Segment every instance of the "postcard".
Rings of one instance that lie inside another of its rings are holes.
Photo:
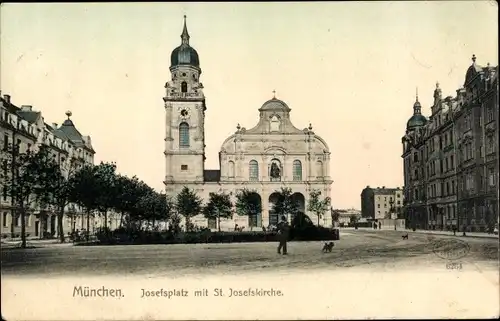
[[[118,3],[3,3],[0,8],[0,127],[1,311],[3,320],[189,320],[422,319],[499,318],[499,293],[498,3],[491,1],[400,1],[352,2]]]

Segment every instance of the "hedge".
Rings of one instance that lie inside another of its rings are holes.
[[[209,243],[230,243],[253,242],[278,242],[277,234],[273,232],[254,231],[238,232],[212,232],[207,230],[196,232],[185,232],[175,235],[170,232],[136,231],[130,231],[123,229],[118,229],[114,231],[100,231],[96,234],[98,241],[90,244],[85,242],[74,245],[88,245],[137,244],[186,244]],[[324,241],[339,240],[339,230],[320,227],[309,227],[300,229],[290,229],[290,241]]]

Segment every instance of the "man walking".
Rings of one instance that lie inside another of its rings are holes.
[[[281,250],[283,250],[283,255],[287,255],[287,243],[289,235],[289,226],[286,220],[286,216],[282,215],[281,220],[278,224],[278,233],[279,245],[277,250],[279,255],[280,253],[281,255]]]

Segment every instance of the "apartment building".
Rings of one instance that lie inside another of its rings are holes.
[[[8,145],[17,146],[22,154],[29,149],[33,149],[42,144],[49,146],[52,157],[61,165],[64,174],[68,175],[71,170],[77,170],[85,164],[93,164],[95,151],[92,146],[90,136],[84,136],[78,130],[71,119],[71,111],[66,112],[67,119],[59,126],[54,123],[50,124],[46,123],[40,111],[36,111],[29,105],[16,106],[9,95],[0,96],[0,152],[5,153],[11,152]],[[32,208],[26,216],[26,233],[28,237],[57,236],[57,217],[50,209]],[[20,236],[21,226],[20,215],[16,214],[15,206],[7,192],[7,187],[0,182],[1,193],[0,198],[0,213],[2,238]],[[66,210],[66,216],[63,221],[65,233],[72,230],[85,229],[87,225],[87,218],[76,204],[70,204]],[[92,217],[88,224],[93,227],[97,224],[97,220]],[[2,166],[2,171],[8,171],[7,166]]]
[[[364,218],[369,218],[377,220],[380,219],[393,219],[397,218],[403,205],[403,189],[399,187],[395,188],[386,188],[385,186],[374,188],[368,186],[362,190],[361,197],[361,216]]]
[[[408,226],[415,228],[448,230],[455,228],[461,231],[484,231],[498,224],[498,73],[498,66],[481,66],[476,63],[476,57],[472,56],[472,63],[466,72],[464,86],[456,91],[456,95],[443,98],[438,83],[435,88],[429,118],[424,116],[417,96],[413,108],[413,115],[407,122],[406,135],[402,138],[404,169],[404,190],[405,198],[404,213]]]

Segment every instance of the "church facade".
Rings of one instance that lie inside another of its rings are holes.
[[[219,154],[220,169],[205,169],[205,135],[204,124],[207,111],[203,89],[203,85],[200,81],[201,70],[198,53],[189,43],[190,37],[184,20],[184,27],[181,37],[183,43],[171,53],[171,79],[165,84],[166,94],[164,98],[166,116],[165,151],[166,173],[164,181],[167,195],[175,197],[185,186],[193,190],[207,203],[210,192],[224,192],[230,194],[234,203],[236,192],[245,188],[259,194],[263,210],[255,219],[235,214],[232,220],[224,220],[221,224],[222,229],[232,229],[236,225],[255,230],[277,224],[278,218],[272,211],[277,192],[283,187],[291,188],[294,198],[298,203],[301,210],[308,214],[312,221],[317,224],[318,220],[316,215],[307,211],[309,193],[313,190],[320,190],[322,198],[330,195],[332,182],[329,169],[330,153],[327,143],[313,131],[311,125],[302,129],[297,128],[291,121],[291,108],[284,102],[274,97],[263,104],[258,110],[259,120],[256,125],[248,129],[238,124],[236,131],[223,142]],[[191,220],[196,226],[215,228],[214,224],[199,214]],[[331,216],[329,210],[320,217],[319,224],[325,226],[332,226]]]

